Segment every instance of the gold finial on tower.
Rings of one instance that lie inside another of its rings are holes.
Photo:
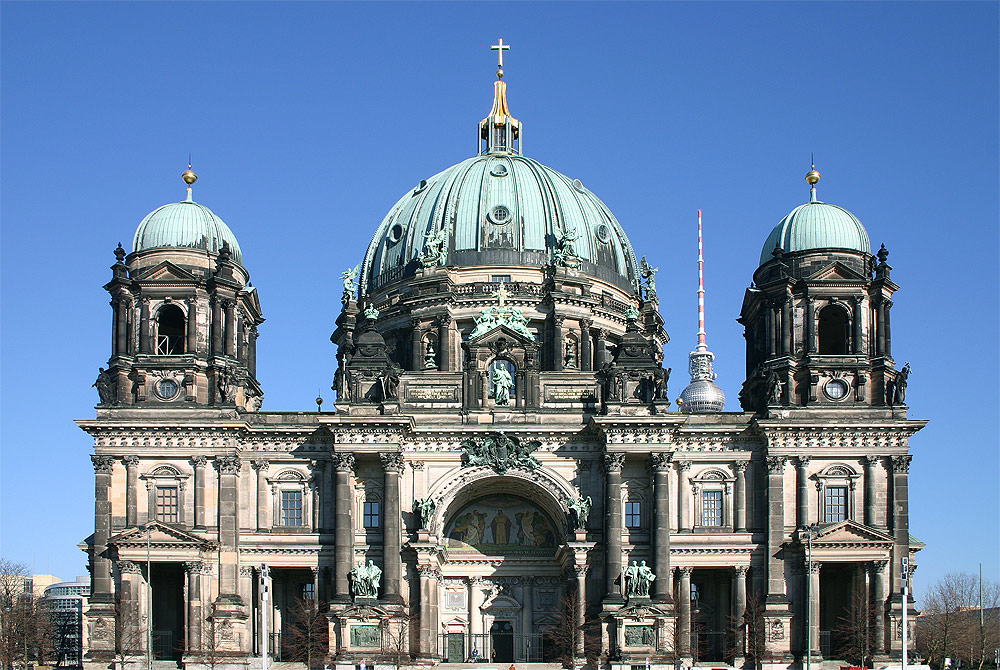
[[[186,170],[182,173],[182,178],[185,183],[190,186],[197,181],[197,176],[191,169],[191,164],[189,163]]]
[[[811,170],[806,174],[805,179],[811,186],[815,185],[820,180],[821,176],[819,172],[815,170],[815,166],[813,165]]]
[[[491,45],[491,50],[497,51],[498,61],[498,66],[497,75],[498,79],[502,79],[503,75],[503,51],[510,49],[510,45],[503,45],[502,38],[498,38],[498,43],[495,45]]]

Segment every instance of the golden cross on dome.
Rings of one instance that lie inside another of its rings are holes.
[[[498,43],[495,45],[491,45],[490,49],[498,52],[498,67],[503,68],[503,51],[510,49],[510,45],[506,45],[502,43],[502,38],[498,38]]]
[[[505,286],[506,282],[502,282],[499,288],[490,295],[497,298],[499,306],[502,307],[505,305],[505,300],[513,295],[509,292],[508,292]]]

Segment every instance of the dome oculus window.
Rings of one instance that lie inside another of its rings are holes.
[[[490,170],[490,174],[496,177],[502,177],[507,176],[508,170],[506,166],[502,164],[497,164]]]
[[[832,400],[840,400],[846,397],[849,391],[849,387],[846,381],[839,379],[835,379],[827,382],[824,387],[825,394]]]
[[[610,228],[607,224],[601,223],[596,226],[595,230],[595,234],[598,240],[603,243],[606,244],[610,243],[611,237],[611,232]]]
[[[580,179],[574,179],[572,183],[574,188],[579,192],[584,193],[585,189]]]
[[[396,223],[390,228],[388,236],[389,241],[393,244],[398,243],[402,239],[404,231],[403,227],[400,223]]]
[[[172,400],[177,394],[179,390],[179,386],[176,380],[172,379],[162,379],[157,382],[154,388],[157,396],[163,400]]]
[[[505,206],[501,205],[497,205],[489,212],[488,217],[490,221],[496,225],[505,225],[511,221],[511,211]]]

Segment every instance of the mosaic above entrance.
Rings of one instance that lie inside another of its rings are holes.
[[[496,495],[478,499],[462,508],[453,518],[447,527],[446,534],[449,552],[464,551],[493,555],[522,554],[550,555],[555,550],[556,538],[553,524],[538,508],[525,500],[514,496]]]

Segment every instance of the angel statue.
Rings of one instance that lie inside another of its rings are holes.
[[[652,268],[643,255],[640,262],[640,278],[646,282],[646,299],[651,300],[656,298],[655,279],[655,275],[658,271],[658,268]]]
[[[344,304],[348,303],[354,296],[358,288],[357,279],[361,266],[361,262],[352,269],[345,270],[340,276],[343,281],[344,289],[342,300]]]

